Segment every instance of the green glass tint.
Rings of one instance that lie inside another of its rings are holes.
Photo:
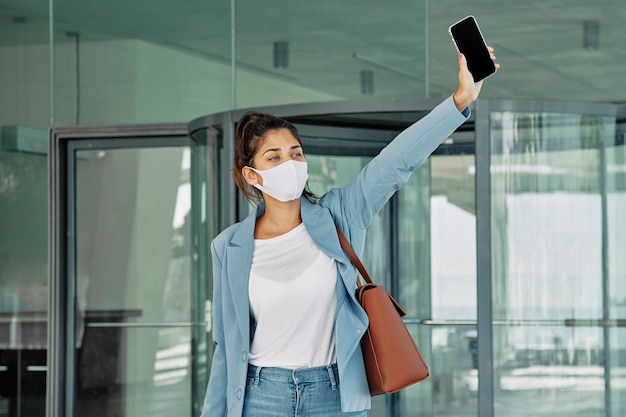
[[[46,402],[48,303],[48,198],[47,129],[50,119],[50,64],[47,33],[50,25],[47,10],[47,2],[41,2],[46,7],[35,13],[25,10],[22,3],[1,1],[0,6],[0,317],[0,416],[41,416],[45,414]]]
[[[15,135],[16,129],[12,127],[2,127],[0,131],[0,226],[0,415],[36,416],[45,414],[46,384],[46,361],[48,316],[47,191],[47,162],[45,152],[25,149]]]
[[[116,415],[129,416],[187,414],[191,403],[192,375],[192,264],[190,150],[187,146],[166,148],[142,148],[77,151],[76,156],[76,242],[77,320],[81,328],[76,336],[76,416]]]
[[[232,108],[231,93],[232,78],[230,44],[230,0],[218,0],[207,3],[194,1],[181,4],[174,2],[154,2],[135,0],[131,2],[119,2],[83,5],[51,1],[53,9],[52,66],[53,80],[54,124],[58,126],[169,122],[186,121],[198,115]]]
[[[457,0],[427,1],[395,1],[392,6],[383,2],[352,0],[340,2],[305,3],[276,0],[261,3],[250,0],[187,1],[183,4],[142,0],[91,5],[55,0],[0,1],[0,91],[0,123],[46,128],[51,119],[56,126],[185,121],[204,114],[244,107],[379,97],[445,97],[455,89],[457,76],[456,52],[448,34],[448,26],[469,14],[476,16],[487,42],[495,47],[502,69],[486,82],[482,97],[609,101],[622,101],[626,92],[622,78],[624,63],[622,35],[622,2],[614,0],[599,4],[580,0],[569,2],[567,9],[558,1],[495,4],[489,1],[465,2]]]
[[[265,105],[310,102],[323,102],[358,98],[424,96],[427,88],[426,61],[426,2],[402,2],[391,7],[383,2],[344,1],[340,2],[307,3],[276,0],[270,3],[260,3],[253,0],[237,0],[235,4],[236,27],[235,38],[237,107],[244,108]],[[454,47],[449,43],[448,48],[454,66]]]

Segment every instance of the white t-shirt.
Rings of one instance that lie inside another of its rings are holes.
[[[337,273],[335,261],[320,250],[311,239],[303,223],[285,234],[269,239],[255,239],[254,251],[249,283],[250,307],[256,321],[256,330],[250,348],[249,363],[258,366],[287,368],[292,369],[328,365],[336,361],[334,327],[336,307],[336,287]]]

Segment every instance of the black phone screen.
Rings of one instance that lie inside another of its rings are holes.
[[[472,74],[474,81],[478,82],[492,74],[496,71],[495,65],[491,59],[486,45],[479,28],[475,20],[471,15],[450,26],[450,33],[459,51],[465,55],[469,70]]]

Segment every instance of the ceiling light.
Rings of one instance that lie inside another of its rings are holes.
[[[599,21],[595,20],[585,20],[583,23],[583,45],[584,49],[599,49],[599,39],[600,25]]]
[[[288,42],[284,41],[277,41],[273,43],[274,50],[273,48],[274,68],[288,68]]]

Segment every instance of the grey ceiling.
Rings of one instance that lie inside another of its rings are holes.
[[[449,24],[469,14],[477,17],[488,43],[495,47],[502,70],[487,82],[483,95],[493,97],[604,101],[625,101],[626,46],[626,1],[555,0],[497,1],[444,0],[425,2],[421,0],[322,0],[307,2],[291,0],[236,0],[236,57],[239,67],[347,98],[361,97],[359,75],[361,70],[373,70],[375,75],[375,94],[387,97],[447,96],[456,83],[456,54],[447,32]],[[66,41],[65,31],[77,31],[86,40],[118,38],[139,39],[215,60],[231,62],[231,0],[110,0],[106,1],[56,0],[53,8],[56,43]],[[0,0],[0,45],[48,42],[48,20],[49,6],[46,0]],[[583,49],[583,24],[584,20],[597,20],[600,26],[600,45],[598,49]],[[280,69],[273,68],[272,47],[274,41],[289,41],[289,68]],[[24,23],[14,23],[16,17],[26,17],[27,30]]]

